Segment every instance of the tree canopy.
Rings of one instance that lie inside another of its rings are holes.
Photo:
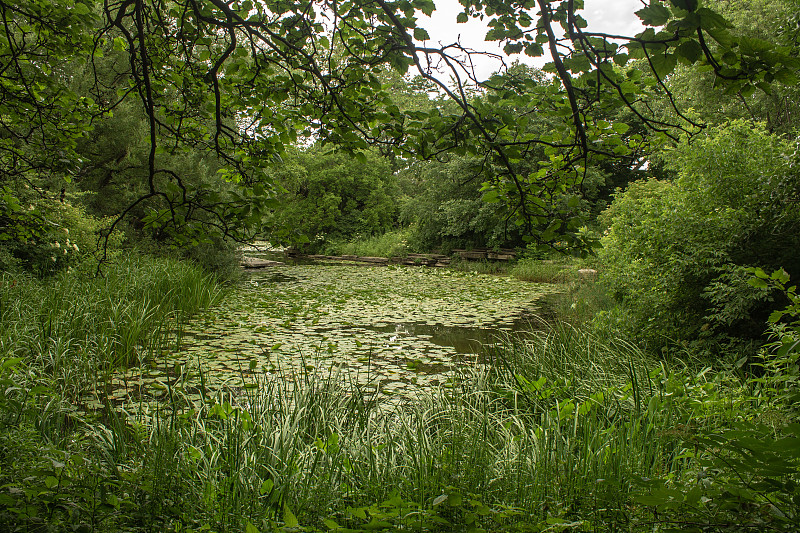
[[[456,43],[431,45],[418,17],[435,11],[433,0],[116,0],[21,0],[0,5],[0,166],[3,176],[2,217],[7,228],[0,231],[3,239],[28,238],[18,227],[34,227],[20,199],[20,183],[36,191],[60,190],[53,180],[82,180],[96,164],[81,149],[81,141],[116,113],[138,113],[144,139],[139,173],[126,178],[140,182],[116,220],[140,209],[148,212],[143,221],[183,242],[195,242],[210,230],[246,239],[275,205],[275,187],[265,168],[278,162],[290,144],[340,144],[358,158],[369,145],[400,158],[434,158],[448,152],[479,159],[485,200],[506,202],[509,216],[534,242],[565,247],[586,246],[577,230],[581,186],[590,166],[613,157],[638,166],[649,133],[674,138],[697,131],[703,125],[681,107],[668,83],[678,64],[707,71],[720,91],[745,95],[796,83],[799,64],[786,37],[741,35],[714,5],[695,0],[646,1],[637,13],[647,29],[635,36],[588,32],[581,0],[462,0],[458,23],[477,16],[489,20],[488,40],[500,41],[506,54],[551,55],[543,76],[533,77],[505,68],[489,79],[478,79],[470,65],[475,53]],[[447,106],[404,105],[387,72],[416,77],[453,103]],[[208,154],[204,168],[225,187],[207,187],[186,160],[188,153]],[[530,127],[531,116],[550,116],[547,130]]]

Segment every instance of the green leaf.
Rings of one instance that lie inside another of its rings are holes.
[[[612,125],[612,130],[621,135],[625,134],[630,128],[630,126],[624,123],[617,122]]]
[[[676,55],[680,58],[685,59],[688,64],[692,64],[703,58],[703,50],[700,44],[694,40],[690,40],[682,43],[676,49]]]
[[[800,349],[800,339],[793,341],[785,344],[777,351],[777,355],[779,358],[783,358],[790,354],[794,353]]]
[[[422,28],[414,28],[413,35],[414,35],[414,39],[418,41],[425,41],[430,39],[429,35],[428,35],[427,31]]]
[[[435,3],[431,0],[416,0],[414,3],[415,6],[427,16],[431,16],[435,9]]]
[[[347,513],[354,517],[364,520],[366,519],[366,513],[364,508],[348,508]]]
[[[670,0],[671,4],[676,7],[684,10],[690,12],[694,12],[698,7],[698,0]]]
[[[748,84],[746,84],[740,89],[740,93],[742,97],[746,98],[754,94],[756,89],[754,85]]]
[[[258,529],[249,521],[248,521],[246,525],[245,533],[260,533]]]
[[[652,4],[634,13],[642,20],[645,25],[652,26],[662,26],[667,23],[671,16],[671,12],[664,6],[660,4]]]
[[[113,49],[116,51],[125,51],[126,49],[126,44],[125,40],[121,37],[115,37],[113,45]]]
[[[391,527],[391,525],[389,522],[375,518],[373,518],[370,522],[362,526],[362,529],[369,531],[373,530],[377,531],[380,530],[384,530]]]
[[[771,313],[768,319],[769,323],[776,323],[781,320],[784,314],[781,310],[776,310]],[[764,287],[767,287],[766,283],[764,283]]]
[[[495,203],[499,202],[499,193],[496,189],[492,189],[487,191],[483,194],[482,200],[487,203]]]
[[[503,49],[505,54],[510,55],[517,54],[523,51],[524,45],[519,43],[507,43]]]
[[[288,505],[284,504],[284,515],[283,517],[285,526],[290,528],[295,527],[299,527],[299,523],[296,517],[291,510]]]
[[[651,57],[651,65],[654,71],[659,77],[663,78],[671,73],[674,69],[677,63],[677,60],[674,54],[657,54],[652,56]]]
[[[782,69],[774,73],[774,79],[781,83],[785,85],[797,85],[800,81],[796,73],[788,69]]]
[[[16,366],[23,360],[22,358],[14,357],[5,360],[0,367],[0,370],[7,370]]]
[[[459,23],[466,23],[469,19],[468,15],[466,13],[462,12],[458,14],[456,19],[458,24]]]
[[[697,10],[696,14],[700,19],[700,26],[705,30],[709,30],[717,28],[724,29],[733,27],[733,25],[729,22],[720,14],[707,8],[701,8]]]
[[[552,240],[555,236],[556,231],[560,228],[562,224],[561,220],[555,219],[548,226],[541,234],[539,238],[543,241],[548,241]]]
[[[776,280],[785,285],[785,284],[789,282],[790,278],[789,274],[782,268],[781,269],[773,271],[770,277],[772,280]]]
[[[537,43],[533,43],[525,47],[525,54],[530,57],[539,57],[544,54],[544,50],[541,45]]]
[[[585,72],[591,70],[591,64],[589,58],[582,54],[577,54],[563,60],[563,65],[569,70],[573,72]]]

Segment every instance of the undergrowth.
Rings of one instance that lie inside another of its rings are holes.
[[[569,258],[565,258],[557,260],[544,260],[529,258],[522,258],[515,263],[508,273],[513,277],[525,281],[541,283],[564,283],[577,281],[580,277],[578,273],[580,263],[575,262]]]
[[[168,351],[175,341],[170,320],[179,309],[185,312],[213,303],[218,294],[208,279],[190,271],[172,278],[156,263],[127,266],[106,279],[46,286],[31,281],[3,279],[0,392],[0,528],[10,531],[350,531],[638,531],[751,529],[791,531],[798,515],[797,474],[800,428],[793,421],[797,359],[790,328],[764,353],[765,371],[757,380],[688,365],[659,363],[633,345],[598,337],[577,326],[557,325],[526,340],[499,342],[485,354],[486,364],[464,365],[459,379],[446,386],[429,388],[407,401],[384,402],[349,379],[345,371],[261,374],[251,378],[250,385],[191,400],[170,381],[164,401],[122,406],[108,400],[97,410],[78,409],[71,400],[99,374],[90,370],[104,357],[106,366],[149,365],[146,353]],[[119,326],[132,323],[121,331],[161,328],[162,335],[122,338]],[[67,368],[84,359],[90,362],[73,376]],[[772,426],[765,425],[767,411],[774,413]],[[115,306],[138,311],[113,314]]]
[[[451,260],[448,269],[464,272],[469,272],[479,274],[504,274],[508,273],[509,267],[507,262],[483,260],[466,260],[462,259],[458,256],[454,256]]]
[[[409,253],[417,251],[411,249],[408,244],[409,232],[405,230],[398,230],[372,236],[358,236],[350,241],[336,241],[325,244],[322,252],[328,255],[352,255],[364,257],[406,257]]]

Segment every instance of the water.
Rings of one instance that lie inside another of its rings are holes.
[[[167,394],[165,384],[182,384],[190,398],[197,397],[199,381],[207,390],[240,390],[257,379],[288,379],[306,373],[339,374],[350,383],[390,396],[411,394],[415,388],[442,385],[465,365],[477,362],[486,345],[506,336],[525,335],[541,325],[542,297],[555,290],[553,286],[528,283],[502,277],[414,267],[371,267],[348,265],[283,265],[254,272],[223,304],[192,320],[184,329],[182,349],[165,355],[155,368],[133,369],[123,380],[137,380],[141,395],[149,382],[156,384],[151,395]]]

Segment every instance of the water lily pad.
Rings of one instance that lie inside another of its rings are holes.
[[[184,395],[187,402],[202,400],[200,383],[205,394],[229,389],[234,395],[278,379],[289,390],[286,377],[319,372],[358,386],[376,388],[394,401],[423,388],[451,383],[458,367],[476,359],[476,355],[500,336],[522,335],[531,330],[541,297],[554,290],[552,285],[540,285],[504,278],[434,269],[317,264],[313,265],[281,265],[253,275],[223,303],[184,326],[181,349],[159,357],[153,368],[130,369],[126,374],[113,377],[113,387],[127,387],[126,392],[115,392],[111,397],[115,402],[137,401],[144,407],[150,399],[167,395],[170,387]]]

